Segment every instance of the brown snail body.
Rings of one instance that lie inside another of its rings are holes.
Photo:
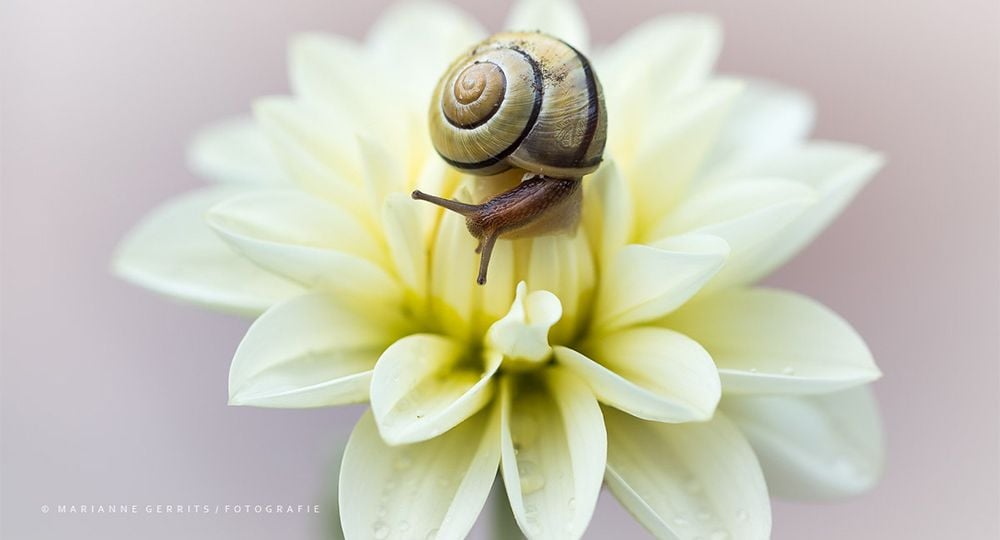
[[[489,176],[514,168],[525,171],[521,184],[480,204],[466,204],[415,191],[412,197],[437,204],[465,216],[470,233],[480,241],[481,262],[478,283],[484,284],[492,248],[497,239],[548,234],[574,229],[578,223],[582,193],[579,179],[599,168],[606,140],[606,114],[602,89],[589,61],[574,48],[558,39],[538,32],[506,32],[493,35],[456,60],[440,80],[429,110],[431,140],[438,154],[453,167],[470,174]]]

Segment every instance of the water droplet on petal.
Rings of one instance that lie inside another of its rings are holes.
[[[756,368],[751,368],[749,369],[750,373],[757,373],[758,371],[758,369]]]
[[[568,501],[568,507],[571,511],[575,510],[576,506],[576,499],[572,496]]]
[[[782,371],[783,374],[787,375],[791,375],[795,374],[795,369],[791,366],[786,366]]]
[[[676,517],[673,519],[673,523],[679,526],[685,526],[689,525],[689,521],[682,517]]]
[[[412,459],[406,454],[402,454],[398,456],[394,463],[394,468],[398,470],[404,470],[408,468],[412,465]]]
[[[749,513],[745,510],[742,509],[738,511],[737,515],[737,519],[740,521],[748,521],[749,519]]]
[[[380,520],[373,523],[373,535],[376,540],[385,540],[389,536],[390,530],[386,523]]]
[[[545,479],[543,475],[538,471],[538,467],[533,461],[523,460],[518,463],[518,469],[522,494],[526,495],[537,491],[544,487]]]

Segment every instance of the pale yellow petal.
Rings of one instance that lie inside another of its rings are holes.
[[[230,405],[296,408],[326,406],[365,401],[368,397],[372,370],[380,354],[399,335],[408,329],[409,324],[392,311],[358,311],[347,308],[333,295],[312,293],[276,305],[255,321],[238,347],[230,369],[229,382]]]
[[[416,539],[461,539],[469,533],[486,500],[495,479],[499,460],[499,431],[498,406],[481,412],[442,436],[413,445],[391,446],[385,443],[380,436],[371,413],[366,413],[358,422],[345,450],[339,485],[340,514],[345,536],[348,540],[359,539],[401,540]]]
[[[421,204],[405,194],[393,193],[386,197],[382,213],[382,220],[391,259],[402,282],[412,293],[421,296],[425,295],[427,283],[427,250],[420,217]]]
[[[585,191],[582,219],[584,229],[591,244],[591,250],[598,261],[598,266],[602,267],[610,262],[619,249],[625,246],[633,237],[634,218],[632,197],[616,163],[611,159],[606,159],[595,174],[584,179],[586,192]]]
[[[289,182],[261,129],[252,118],[238,117],[219,122],[199,131],[189,145],[187,155],[188,164],[195,173],[207,178],[228,183],[266,186],[285,185]]]
[[[522,282],[517,285],[515,298],[507,314],[491,326],[487,334],[487,343],[491,349],[504,355],[505,360],[521,363],[536,364],[549,360],[552,350],[549,343],[548,335],[551,328],[562,316],[563,310],[558,298],[549,291],[536,290],[528,294],[526,283]]]
[[[431,334],[415,334],[403,338],[391,345],[380,357],[374,371],[371,387],[372,410],[382,437],[388,443],[393,445],[417,442],[435,437],[451,429],[474,414],[489,402],[495,390],[491,378],[499,367],[501,358],[498,354],[486,353],[481,362],[465,357],[466,348],[463,344],[443,336]]]
[[[746,168],[744,174],[759,174],[792,179],[810,187],[816,192],[816,201],[771,238],[746,255],[740,267],[733,270],[733,282],[745,284],[754,282],[764,277],[793,257],[816,237],[834,220],[881,167],[884,161],[882,156],[865,148],[838,143],[812,142],[800,148],[789,150],[755,166]]]
[[[504,26],[506,30],[523,31],[540,31],[556,37],[581,51],[587,51],[589,47],[589,34],[586,22],[581,11],[573,0],[518,0],[511,8]]]
[[[397,280],[384,269],[389,265],[382,240],[367,234],[365,229],[335,207],[296,191],[273,191],[265,194],[252,194],[227,201],[212,208],[207,217],[210,226],[229,244],[260,266],[311,288],[335,292],[358,302],[382,305],[399,302],[402,289]]]
[[[502,417],[501,421],[502,457],[501,469],[512,510],[520,528],[529,539],[575,539],[581,537],[591,518],[601,486],[606,457],[606,434],[601,411],[589,388],[573,374],[561,368],[547,369],[541,377],[525,377],[516,382],[506,377],[502,386]]]
[[[826,500],[852,496],[871,489],[881,476],[885,458],[885,451],[877,404],[869,384],[845,391],[811,396],[727,396],[720,406],[746,436],[760,460],[771,494],[780,497],[809,500]]]
[[[270,306],[305,292],[301,286],[257,266],[222,241],[205,222],[205,213],[218,202],[247,193],[248,189],[232,186],[216,186],[188,193],[167,201],[147,215],[122,241],[114,254],[113,269],[119,276],[158,293],[223,311],[254,315],[261,313]]]
[[[603,276],[593,316],[594,331],[606,331],[660,318],[678,307],[691,297],[722,267],[729,250],[725,242],[716,237],[705,235],[688,235],[661,241],[655,246],[629,245],[619,251]]]
[[[710,419],[721,396],[721,387],[718,373],[712,359],[702,346],[684,335],[669,330],[650,328],[637,328],[594,339],[582,345],[586,355],[561,347],[555,347],[557,360],[571,369],[587,382],[600,401],[644,419],[666,422],[702,421]]]
[[[769,538],[771,526],[771,509],[763,474],[750,446],[736,427],[719,412],[710,421],[669,424],[643,421],[612,409],[605,409],[608,438],[607,484],[618,500],[656,537],[689,540],[708,538],[739,540],[758,540]]]
[[[705,347],[718,365],[725,393],[780,394],[805,394],[830,392],[874,381],[881,375],[865,343],[847,322],[825,307],[804,296],[785,291],[758,288],[722,291],[683,307],[665,320],[662,324],[692,337]]]

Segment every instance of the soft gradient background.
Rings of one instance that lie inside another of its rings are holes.
[[[2,538],[318,538],[327,516],[179,515],[93,516],[42,514],[40,506],[64,504],[321,504],[338,443],[346,436],[361,408],[295,411],[226,407],[229,358],[248,322],[171,303],[110,276],[109,259],[117,240],[152,206],[201,183],[184,169],[184,143],[199,126],[246,109],[254,96],[286,92],[284,46],[289,35],[300,30],[326,30],[360,37],[387,2],[196,0],[9,0],[3,3],[0,49],[2,53]],[[875,491],[848,502],[826,505],[775,503],[774,539],[997,539],[998,531],[998,106],[998,4],[995,0],[941,1],[624,1],[581,1],[596,40],[608,42],[639,22],[664,10],[716,12],[727,29],[721,70],[777,79],[809,91],[819,103],[818,136],[867,144],[886,153],[890,163],[832,228],[769,282],[814,296],[843,315],[865,336],[886,376],[875,386],[884,411],[889,456],[885,479]],[[642,538],[647,534],[605,493],[588,538]],[[507,10],[502,1],[459,1],[495,29]]]

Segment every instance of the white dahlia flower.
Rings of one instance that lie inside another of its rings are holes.
[[[426,110],[437,79],[455,56],[488,34],[473,20],[448,5],[412,2],[392,8],[361,43],[328,35],[299,35],[290,51],[292,96],[262,98],[254,104],[254,120],[233,120],[199,134],[190,153],[194,169],[219,183],[171,201],[149,215],[123,242],[114,265],[120,275],[150,289],[217,309],[257,316],[231,362],[230,404],[295,408],[371,402],[347,443],[340,479],[342,525],[347,538],[462,538],[470,531],[500,470],[516,523],[528,538],[578,538],[586,531],[603,483],[649,531],[661,538],[763,539],[771,534],[770,496],[828,498],[862,492],[878,479],[883,455],[876,406],[867,385],[881,375],[863,341],[846,322],[818,303],[795,293],[753,286],[819,234],[881,165],[881,156],[858,146],[805,140],[813,115],[810,100],[789,88],[713,75],[721,35],[715,20],[698,15],[651,19],[605,49],[591,49],[581,13],[568,1],[522,0],[514,6],[507,29],[543,29],[589,55],[605,89],[609,129],[604,164],[584,181],[583,222],[576,234],[498,241],[486,286],[476,285],[478,255],[461,217],[409,198],[415,188],[468,200],[482,197],[483,180],[452,170],[430,147]]]

